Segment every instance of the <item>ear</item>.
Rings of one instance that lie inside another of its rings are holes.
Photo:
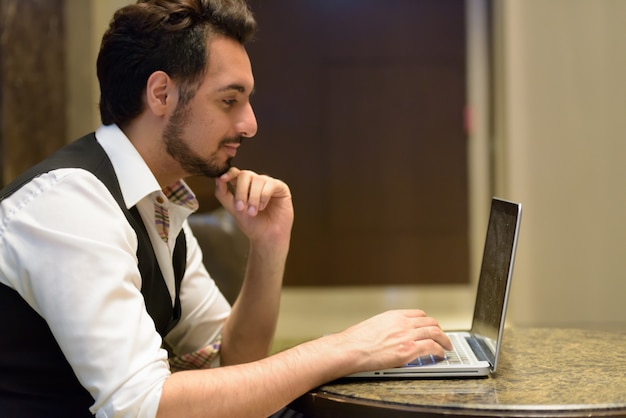
[[[146,86],[146,101],[147,107],[151,112],[157,116],[162,116],[166,115],[170,106],[173,106],[174,100],[172,94],[174,91],[174,84],[172,79],[164,71],[156,71],[149,76]]]

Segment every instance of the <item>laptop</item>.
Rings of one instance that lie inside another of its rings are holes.
[[[473,377],[488,376],[496,371],[504,329],[506,311],[521,218],[521,204],[503,200],[498,198],[492,198],[491,207],[475,303],[471,330],[447,332],[455,348],[447,353],[443,359],[430,356],[420,357],[402,367],[352,374],[348,378],[422,378]]]

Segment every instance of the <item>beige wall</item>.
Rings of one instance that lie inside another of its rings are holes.
[[[65,0],[66,37],[68,44],[67,52],[68,102],[68,136],[69,140],[94,130],[101,123],[98,109],[99,91],[96,75],[96,61],[101,39],[115,10],[133,2],[132,0]]]
[[[626,2],[618,0],[504,0],[497,3],[501,25],[498,29],[499,54],[498,91],[498,191],[506,197],[521,201],[525,205],[512,300],[512,317],[515,323],[523,325],[545,325],[626,327],[626,194],[624,187],[626,180],[626,32],[622,29],[626,16]]]

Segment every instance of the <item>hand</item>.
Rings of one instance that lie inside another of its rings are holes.
[[[230,214],[234,217],[242,231],[252,242],[261,241],[273,244],[283,242],[288,245],[290,237],[294,214],[290,190],[284,182],[265,175],[261,175],[248,170],[241,170],[233,167],[216,180],[215,196]]]
[[[432,354],[441,358],[444,354],[444,350],[452,350],[451,342],[442,330],[436,320],[427,316],[422,310],[395,310],[380,314],[351,327],[335,336],[342,340],[339,348],[349,353],[356,353],[355,358],[357,362],[354,372],[374,370],[401,366],[420,356]]]

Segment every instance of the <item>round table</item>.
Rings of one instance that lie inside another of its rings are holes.
[[[626,332],[610,332],[570,329],[512,329],[505,330],[497,372],[489,378],[459,379],[398,379],[361,381],[347,380],[332,382],[306,394],[290,406],[310,418],[323,417],[404,417],[454,415],[463,416],[579,417],[596,416],[626,416]]]

